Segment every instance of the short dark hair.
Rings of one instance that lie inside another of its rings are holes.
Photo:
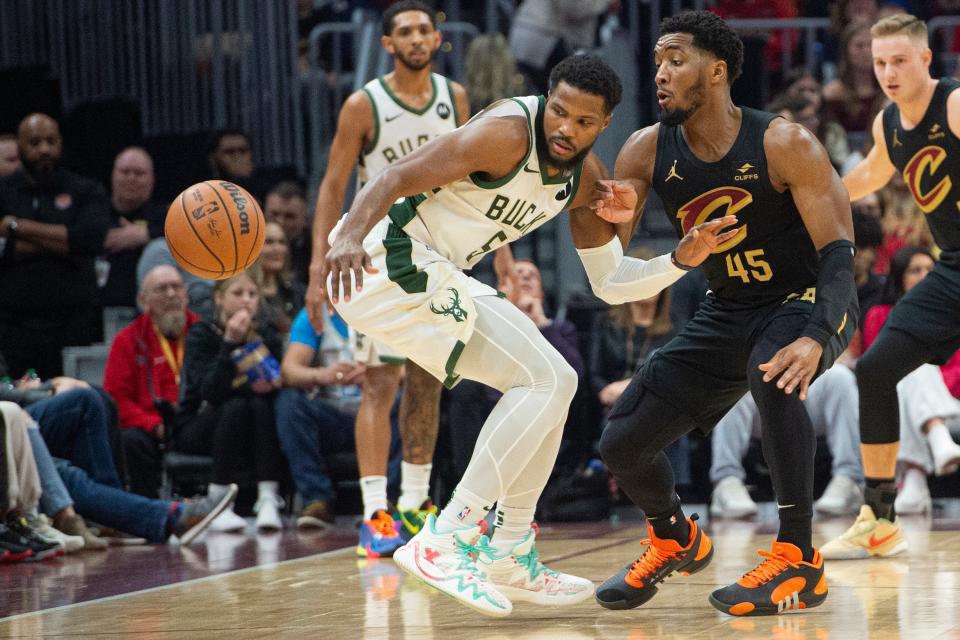
[[[271,195],[275,194],[283,200],[288,200],[292,198],[299,198],[306,201],[306,197],[304,189],[295,181],[287,180],[279,183],[271,187],[266,194],[264,200]]]
[[[585,92],[604,98],[605,113],[611,113],[621,100],[622,94],[622,84],[616,73],[607,63],[597,56],[589,54],[577,54],[565,58],[552,69],[549,79],[549,87],[552,92],[561,81]]]
[[[394,19],[398,14],[409,11],[417,11],[425,13],[428,17],[434,29],[437,27],[437,15],[435,10],[425,3],[418,0],[402,0],[387,8],[382,17],[381,22],[382,32],[384,36],[390,36],[394,27]]]
[[[239,128],[235,127],[228,127],[226,128],[218,129],[211,132],[206,141],[204,149],[204,155],[209,156],[215,153],[218,149],[223,138],[229,136],[240,136],[246,139],[248,143],[252,145],[250,137],[246,132]]]
[[[687,33],[693,35],[693,46],[708,52],[717,58],[726,62],[728,71],[728,83],[731,84],[741,75],[743,63],[743,43],[739,36],[725,21],[715,14],[706,10],[686,11],[665,19],[660,23],[660,36],[672,33]]]
[[[789,111],[794,117],[809,106],[811,104],[810,100],[803,96],[783,93],[775,97],[770,103],[765,106],[764,110],[768,112],[776,114],[782,111]]]

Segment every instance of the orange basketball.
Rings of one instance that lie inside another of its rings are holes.
[[[264,241],[264,215],[260,206],[247,191],[233,183],[222,180],[209,180],[194,185],[183,191],[170,205],[165,222],[165,236],[172,255],[183,268],[200,277],[219,280],[231,277],[245,270],[259,257]]]

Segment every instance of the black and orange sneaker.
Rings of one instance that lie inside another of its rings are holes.
[[[607,580],[597,589],[595,598],[600,605],[609,609],[618,610],[634,608],[643,604],[652,598],[658,590],[657,584],[675,572],[686,576],[704,569],[712,560],[713,550],[710,538],[696,525],[697,515],[693,514],[688,520],[690,527],[690,541],[685,548],[674,540],[657,538],[652,527],[647,527],[651,538],[643,540],[641,544],[648,545],[641,557]]]
[[[758,553],[766,559],[735,583],[714,591],[709,598],[710,603],[720,611],[737,616],[775,615],[782,613],[795,612],[818,606],[826,599],[828,591],[822,556],[815,548],[812,562],[803,562],[801,550],[793,544],[775,541],[770,552],[759,549]]]

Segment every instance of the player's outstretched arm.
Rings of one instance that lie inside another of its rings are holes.
[[[319,187],[312,229],[312,251],[306,300],[306,308],[312,324],[318,333],[323,330],[323,306],[326,301],[324,281],[321,277],[323,259],[329,249],[328,237],[343,212],[345,192],[351,175],[369,132],[375,127],[373,109],[366,92],[359,91],[348,97],[340,111],[337,127],[329,152],[326,171]]]
[[[815,137],[801,125],[775,120],[767,130],[764,141],[773,186],[789,189],[807,230],[820,255],[820,262],[814,307],[807,325],[800,338],[778,351],[770,361],[761,365],[766,383],[777,379],[777,386],[788,394],[799,388],[800,399],[806,399],[807,390],[818,368],[824,345],[846,326],[855,326],[858,317],[849,317],[850,312],[857,309],[857,295],[853,272],[854,245],[851,210],[847,194],[823,147]]]
[[[592,153],[585,162],[581,184],[594,184],[593,189],[575,197],[571,214],[571,233],[595,295],[612,305],[652,297],[706,259],[711,250],[734,235],[739,229],[724,231],[737,221],[733,215],[696,226],[683,238],[674,252],[647,261],[623,256],[639,219],[649,186],[652,167],[645,164],[652,161],[657,136],[644,140],[644,130],[633,135],[618,156],[617,167],[619,181],[608,181],[602,164]],[[633,217],[629,221],[614,223],[597,213],[598,209],[633,211]]]
[[[509,174],[524,158],[530,141],[525,120],[518,117],[483,118],[432,140],[389,167],[369,182],[358,194],[324,262],[322,276],[324,283],[330,278],[334,284],[330,293],[332,302],[338,302],[342,290],[344,299],[349,301],[352,292],[351,273],[358,291],[362,288],[362,271],[374,272],[369,257],[362,247],[363,239],[378,221],[384,217],[392,204],[400,197],[423,193],[477,172],[493,180]]]
[[[872,126],[873,146],[864,160],[857,164],[843,180],[850,201],[855,201],[882,188],[894,174],[895,168],[890,159],[883,134],[882,121],[882,111],[876,117]]]

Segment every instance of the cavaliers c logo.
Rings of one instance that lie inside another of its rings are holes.
[[[713,217],[721,217],[727,215],[732,215],[741,210],[753,201],[752,195],[746,190],[735,187],[719,187],[704,193],[689,201],[678,209],[676,216],[681,222],[681,227],[684,234],[688,233],[693,227],[706,221]],[[742,242],[747,237],[747,225],[744,224],[735,236],[712,251],[715,254],[722,253]],[[723,208],[727,209],[715,215],[713,214]]]
[[[939,206],[948,194],[952,186],[952,182],[949,176],[946,176],[924,194],[921,189],[921,181],[927,172],[932,177],[947,156],[946,151],[939,146],[929,145],[919,151],[911,158],[903,172],[907,184],[917,204],[924,213],[929,214]]]

